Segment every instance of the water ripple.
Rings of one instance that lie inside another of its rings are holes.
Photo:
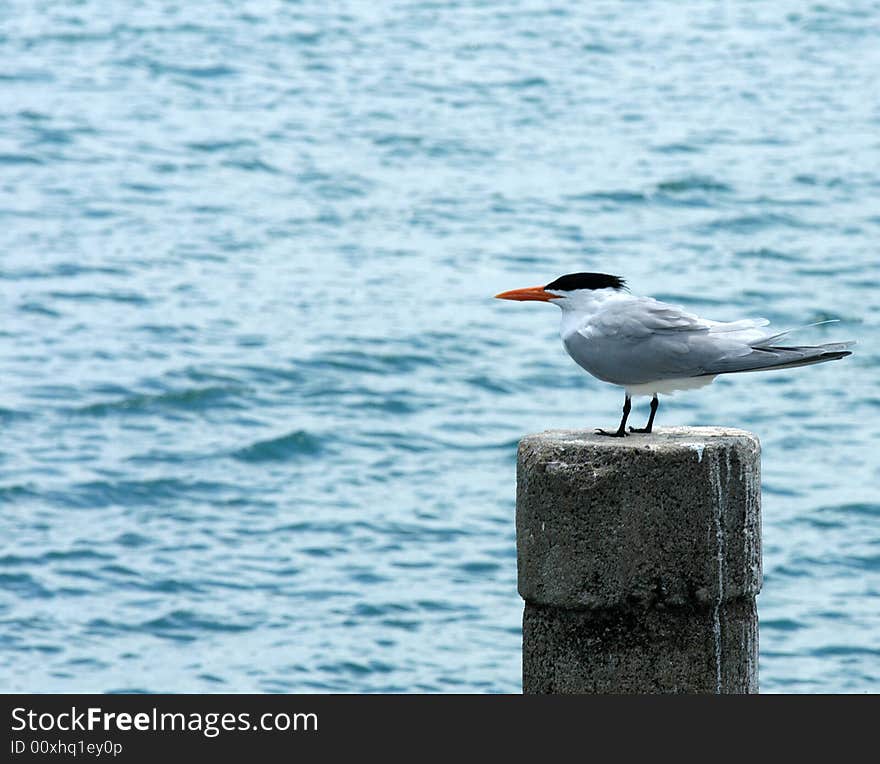
[[[317,456],[325,449],[321,437],[299,430],[274,438],[256,442],[233,452],[232,457],[247,462],[281,461],[306,456]]]

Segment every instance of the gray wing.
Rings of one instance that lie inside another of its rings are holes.
[[[639,384],[656,381],[816,363],[846,354],[846,343],[835,343],[829,346],[806,346],[784,347],[775,342],[782,336],[761,329],[770,322],[761,318],[724,323],[701,318],[680,307],[648,298],[633,298],[612,302],[591,316],[577,332],[578,337],[565,343],[571,355],[580,365],[601,379],[619,384]]]

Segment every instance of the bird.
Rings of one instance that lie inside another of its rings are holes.
[[[621,421],[616,430],[596,429],[600,435],[623,438],[630,433],[651,434],[659,404],[658,395],[708,386],[718,375],[799,367],[840,359],[853,354],[848,350],[855,342],[847,341],[816,345],[796,345],[780,344],[793,329],[773,333],[767,329],[768,319],[760,318],[723,322],[701,318],[682,307],[649,297],[632,295],[622,277],[603,273],[581,272],[564,275],[545,285],[501,292],[494,297],[505,300],[551,302],[562,308],[560,335],[567,352],[578,365],[598,379],[624,388],[625,396]],[[645,428],[626,428],[632,397],[651,395],[650,414]]]

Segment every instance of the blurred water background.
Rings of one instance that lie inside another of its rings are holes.
[[[0,666],[4,691],[518,692],[521,601],[515,588],[514,477],[516,440],[530,430],[617,425],[622,393],[585,375],[568,359],[558,339],[555,307],[492,301],[492,294],[584,269],[621,274],[633,288],[722,320],[764,315],[781,328],[837,316],[842,322],[798,335],[802,342],[857,338],[857,354],[838,364],[719,380],[710,388],[665,399],[659,424],[727,425],[751,429],[763,440],[765,586],[759,598],[763,692],[863,692],[880,690],[880,390],[876,381],[880,263],[880,6],[875,2],[552,2],[541,0],[398,2],[56,2],[17,0],[0,5]]]

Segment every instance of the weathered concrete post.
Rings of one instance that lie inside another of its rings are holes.
[[[760,443],[753,434],[732,428],[660,428],[652,434],[616,439],[581,431],[552,431],[525,437],[518,448],[517,531],[519,591],[525,602],[523,625],[523,691],[531,693],[757,693],[758,626],[755,598],[761,587]]]

